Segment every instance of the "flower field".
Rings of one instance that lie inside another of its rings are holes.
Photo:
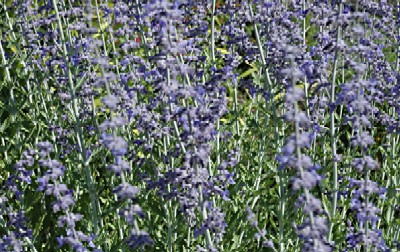
[[[2,0],[0,7],[0,252],[84,252],[173,251],[248,252],[264,251],[283,252],[350,252],[400,251],[400,144],[400,0],[278,0],[85,0]]]

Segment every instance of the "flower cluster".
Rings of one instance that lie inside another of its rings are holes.
[[[364,247],[364,249],[376,249],[382,251],[390,251],[382,237],[382,232],[378,227],[380,209],[371,202],[373,194],[379,193],[383,198],[387,189],[378,187],[377,183],[370,180],[370,171],[380,168],[379,164],[374,158],[369,155],[368,149],[375,144],[375,142],[370,132],[375,119],[379,118],[379,109],[378,104],[382,102],[382,91],[374,88],[378,86],[384,88],[383,82],[379,85],[381,78],[379,75],[386,72],[374,73],[369,78],[365,78],[370,64],[386,64],[382,60],[382,55],[379,53],[380,47],[372,42],[378,34],[367,35],[367,31],[373,27],[373,23],[378,21],[371,17],[378,15],[376,6],[360,4],[359,8],[365,12],[347,12],[344,16],[347,20],[347,24],[348,36],[352,35],[352,40],[348,41],[348,46],[344,48],[346,55],[344,62],[344,67],[355,71],[353,78],[342,84],[341,89],[336,104],[345,105],[347,109],[347,113],[344,119],[353,129],[355,133],[350,140],[351,145],[355,150],[359,150],[359,156],[354,156],[350,166],[355,170],[363,174],[364,178],[363,180],[348,178],[350,184],[349,187],[354,188],[351,200],[351,209],[356,212],[356,216],[358,227],[349,226],[347,237],[347,249],[352,249]],[[391,10],[388,6],[383,5],[383,12],[387,11],[385,15],[391,15]],[[382,22],[386,22],[384,17]]]
[[[303,76],[303,72],[296,66],[294,59],[300,55],[300,49],[295,47],[288,47],[286,50],[287,59],[291,61],[291,69],[285,69],[283,73],[285,77],[292,82],[292,86],[287,89],[285,100],[287,111],[285,114],[285,120],[294,124],[294,133],[288,137],[280,155],[277,158],[279,165],[279,169],[288,168],[295,168],[296,174],[292,181],[292,189],[295,191],[302,191],[295,205],[297,209],[301,208],[306,217],[303,223],[295,228],[299,237],[304,243],[301,251],[333,251],[333,244],[328,242],[326,236],[328,232],[327,222],[325,218],[325,213],[321,201],[309,192],[321,182],[322,178],[317,172],[319,166],[313,163],[310,157],[300,152],[305,148],[310,148],[314,134],[310,129],[311,124],[306,114],[299,109],[299,102],[304,98],[304,93],[302,89],[296,87],[295,83]]]
[[[121,184],[115,187],[112,191],[116,194],[119,201],[126,201],[128,205],[119,211],[119,215],[125,219],[127,223],[133,226],[126,240],[126,242],[131,249],[135,249],[147,245],[153,245],[153,241],[147,232],[138,229],[137,217],[142,218],[144,217],[143,211],[139,205],[133,204],[133,200],[136,199],[139,192],[139,187],[133,186],[127,181],[126,174],[131,171],[131,164],[122,158],[128,153],[128,144],[124,138],[116,135],[116,130],[120,127],[127,124],[128,120],[121,116],[114,116],[114,112],[118,112],[119,97],[111,94],[103,97],[102,101],[105,106],[111,111],[112,115],[111,119],[105,120],[98,126],[102,133],[101,140],[102,145],[108,149],[112,154],[115,162],[107,166],[108,170],[113,172],[117,176],[121,178]]]
[[[97,248],[92,241],[94,237],[84,234],[82,231],[76,230],[76,222],[80,221],[84,216],[81,214],[76,214],[71,211],[75,203],[75,201],[72,190],[68,189],[67,185],[60,182],[66,169],[59,161],[49,158],[53,148],[53,146],[50,142],[40,142],[38,145],[40,159],[38,161],[40,167],[47,168],[47,170],[42,177],[38,178],[38,191],[43,191],[47,195],[54,196],[55,200],[52,204],[52,209],[54,213],[62,212],[64,214],[58,217],[57,226],[60,228],[65,228],[66,232],[66,236],[61,236],[57,238],[60,247],[67,244],[76,251],[79,252],[89,251],[83,243],[84,242],[88,243],[89,247],[93,248],[93,251],[100,252],[101,250]]]
[[[12,204],[7,205],[7,202],[12,202],[5,195],[10,192],[13,198],[23,205],[24,197],[23,191],[31,182],[32,170],[26,168],[34,166],[36,151],[32,149],[29,149],[23,152],[23,159],[17,162],[14,167],[15,171],[5,182],[5,185],[0,190],[0,217],[2,221],[6,220],[2,218],[6,216],[7,224],[7,229],[8,233],[0,237],[0,251],[23,251],[24,246],[27,241],[31,242],[32,238],[32,231],[28,225],[28,219],[26,218],[24,210],[15,211],[11,205]]]

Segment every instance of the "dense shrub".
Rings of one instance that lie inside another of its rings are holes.
[[[0,131],[0,251],[335,251],[400,251],[398,140],[399,129],[400,1],[305,1],[162,0],[66,1],[7,1],[0,5],[1,40]]]

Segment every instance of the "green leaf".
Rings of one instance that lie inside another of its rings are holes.
[[[239,76],[238,79],[241,79],[246,77],[256,72],[257,71],[257,67],[256,67],[253,65],[249,65],[251,66],[252,66],[252,67],[248,69]]]
[[[331,202],[330,201],[325,194],[321,194],[322,196],[322,203],[326,213],[327,213],[328,217],[329,218],[330,218],[330,214],[332,210]]]

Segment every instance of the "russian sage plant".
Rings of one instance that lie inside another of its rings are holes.
[[[6,0],[0,6],[0,251],[169,251],[398,251],[400,242],[398,150],[399,133],[400,2],[391,0],[286,0],[282,1],[190,0],[97,0],[85,1],[67,0],[38,1]]]

